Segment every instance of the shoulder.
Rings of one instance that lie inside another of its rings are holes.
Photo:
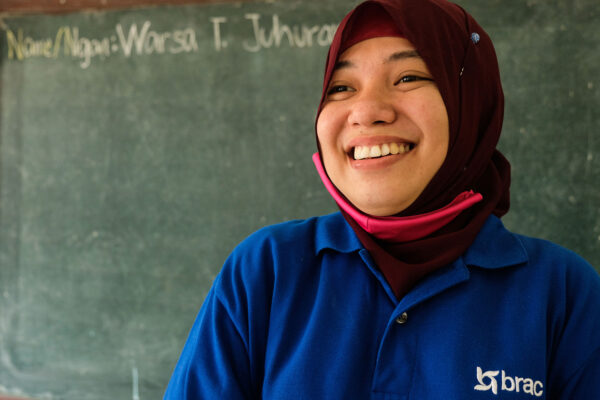
[[[589,336],[592,332],[600,332],[600,275],[587,261],[572,251],[549,241],[520,235],[516,235],[526,249],[529,256],[529,261],[527,267],[532,271],[527,275],[533,287],[544,286],[548,297],[548,309],[549,326],[553,333],[554,340],[561,342],[565,358],[584,359],[589,355],[585,353],[600,349],[600,337],[596,334]],[[577,354],[583,347],[585,351],[581,354]]]
[[[586,390],[581,385],[586,376],[600,369],[600,309],[600,275],[588,262],[574,252],[561,246],[546,240],[520,235],[515,235],[527,251],[529,258],[528,267],[534,272],[529,275],[531,281],[539,280],[547,290],[548,301],[545,310],[549,349],[553,362],[549,370],[548,384],[551,392],[565,394],[565,398],[573,398],[567,394],[573,384],[583,391],[598,387],[596,382]]]
[[[319,239],[323,232],[329,226],[339,221],[342,216],[338,213],[328,215],[288,221],[264,227],[254,232],[241,242],[234,250],[232,255],[240,253],[244,254],[260,252],[269,249],[275,249],[281,251],[305,251],[317,248]]]
[[[539,269],[538,273],[543,273],[554,279],[556,284],[561,286],[565,289],[576,287],[580,289],[583,287],[589,287],[600,292],[600,276],[596,270],[583,258],[571,250],[552,242],[546,240],[513,233],[514,237],[518,239],[526,251],[529,259],[528,264],[534,268]]]
[[[575,316],[576,312],[589,314],[583,325],[594,325],[593,330],[600,331],[600,275],[588,262],[574,252],[550,241],[514,233],[508,231],[497,217],[490,217],[471,246],[467,251],[464,258],[466,265],[478,267],[471,272],[489,287],[493,287],[518,302],[526,301],[528,306],[547,310],[546,315],[552,318],[555,325],[559,326]]]
[[[253,233],[244,240],[233,250],[232,257],[242,256],[246,257],[251,256],[266,256],[278,258],[303,254],[311,254],[315,255],[325,248],[331,248],[343,252],[350,252],[362,246],[340,212],[306,219],[289,221],[264,227]]]
[[[569,320],[577,320],[583,330],[585,326],[595,331],[600,332],[600,276],[593,266],[573,251],[547,240],[514,234],[517,239],[521,242],[528,255],[528,262],[524,269],[526,271],[524,275],[532,288],[544,288],[548,298],[548,307],[554,317],[556,326],[567,324]],[[595,346],[600,346],[600,341]]]
[[[273,287],[275,279],[280,280],[292,280],[299,274],[306,273],[319,266],[319,253],[324,248],[334,247],[355,246],[359,243],[350,227],[346,223],[340,212],[301,220],[294,220],[268,226],[262,228],[248,236],[235,248],[226,261],[216,281],[217,286],[231,292],[232,286],[244,287],[248,290],[263,290],[267,287]]]
[[[572,279],[587,280],[593,285],[600,285],[600,276],[588,262],[574,252],[550,241],[511,232],[505,228],[499,217],[491,216],[486,222],[471,246],[467,251],[465,258],[467,263],[489,269],[494,269],[512,266],[527,266],[524,268],[510,269],[523,274],[535,275],[540,281],[550,277],[562,279],[568,278]]]

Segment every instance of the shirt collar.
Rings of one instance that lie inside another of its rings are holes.
[[[491,215],[486,221],[472,244],[462,257],[465,264],[469,266],[476,266],[488,269],[494,269],[517,265],[528,262],[528,255],[522,243],[517,236],[506,229],[501,221],[498,217]]]
[[[315,236],[315,247],[317,254],[326,249],[331,249],[343,253],[348,253],[361,250],[363,247],[353,230],[348,224],[340,212],[336,212],[325,216],[318,217]]]
[[[500,219],[492,215],[488,218],[472,244],[462,257],[465,264],[488,269],[496,269],[521,264],[528,261],[527,253],[517,236],[506,229]],[[315,235],[315,247],[317,254],[326,249],[331,249],[338,252],[347,253],[361,250],[363,247],[350,226],[349,226],[339,211],[332,214],[324,216],[318,218]]]

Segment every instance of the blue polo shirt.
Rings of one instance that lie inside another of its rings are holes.
[[[506,230],[499,219],[491,215],[470,248],[457,261],[425,277],[402,300],[397,300],[387,282],[340,213],[298,221],[266,227],[250,236],[233,251],[214,283],[195,322],[165,394],[165,399],[307,399],[373,400],[436,399],[600,399],[600,278],[591,266],[575,254],[549,242],[517,235]]]

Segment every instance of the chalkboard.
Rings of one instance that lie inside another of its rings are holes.
[[[319,96],[326,49],[338,21],[354,2],[278,0],[273,1],[144,8],[54,15],[5,16],[1,20],[0,63],[0,393],[41,399],[92,400],[101,399],[160,399],[197,311],[229,251],[242,239],[262,225],[336,211],[335,205],[323,188],[309,159],[316,146],[313,121]],[[578,252],[600,268],[600,52],[600,3],[596,0],[526,0],[465,0],[460,4],[472,13],[492,36],[499,56],[507,103],[501,148],[513,164],[512,211],[503,219],[512,230],[553,240]]]

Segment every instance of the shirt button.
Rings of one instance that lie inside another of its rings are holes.
[[[400,316],[395,319],[396,323],[400,324],[404,324],[407,322],[408,316],[407,312],[403,312]]]

